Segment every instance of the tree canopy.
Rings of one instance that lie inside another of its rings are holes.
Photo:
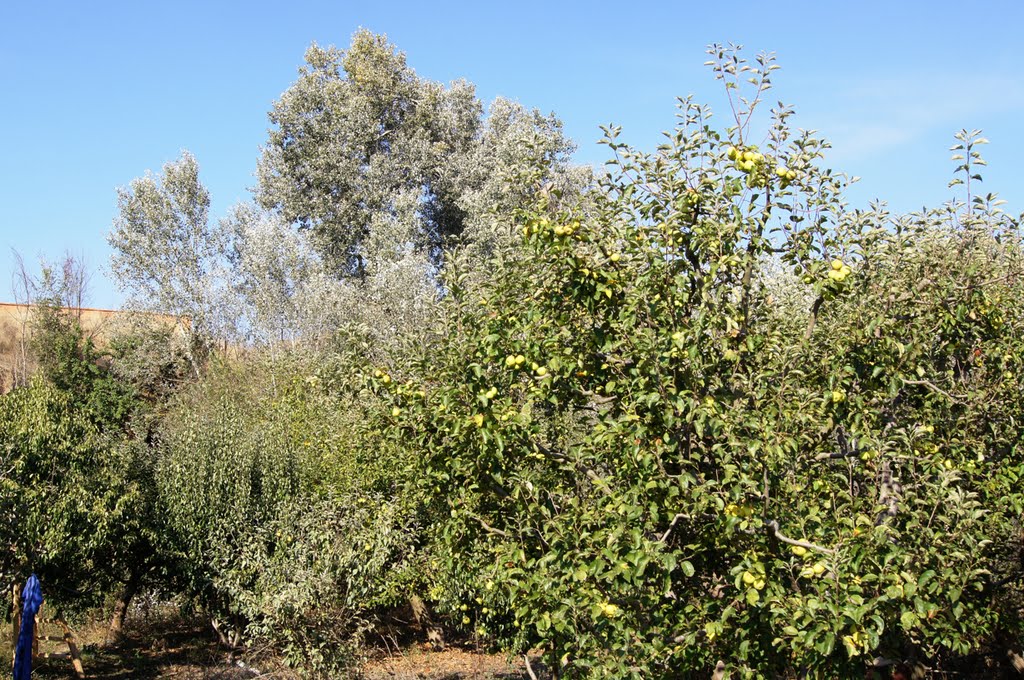
[[[497,222],[489,216],[512,204],[520,208],[543,182],[580,185],[586,174],[570,169],[569,156],[574,146],[563,136],[560,121],[501,98],[495,102],[488,117],[470,82],[456,81],[447,86],[421,78],[406,64],[406,57],[383,37],[364,30],[356,33],[348,50],[310,46],[299,79],[276,102],[269,116],[273,126],[258,168],[257,201],[266,208],[278,211],[287,221],[309,230],[322,254],[340,275],[361,276],[377,261],[399,259],[411,250],[439,265],[446,249],[461,241],[490,241]],[[528,180],[518,186],[512,179]]]

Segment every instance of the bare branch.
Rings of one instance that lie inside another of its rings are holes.
[[[1014,669],[1020,673],[1024,673],[1024,657],[1023,657],[1012,650],[1008,650],[1007,653],[1009,659],[1010,659]]]
[[[665,543],[679,520],[684,519],[689,519],[688,515],[681,513],[677,513],[673,518],[670,524],[659,540],[660,543]]]
[[[944,396],[951,401],[955,403],[964,403],[963,401],[935,385],[935,384],[927,380],[915,380],[903,378],[904,384],[922,386],[926,387],[935,392]]]
[[[898,506],[898,498],[899,486],[893,481],[890,463],[884,460],[880,474],[881,481],[879,493],[879,505],[884,506],[885,509],[881,511],[876,519],[876,526],[879,526],[887,520],[896,517]]]
[[[784,535],[780,530],[777,520],[771,520],[766,523],[766,527],[770,530],[773,536],[781,542],[791,545],[801,547],[823,553],[832,555],[837,554],[835,550],[817,545],[809,542],[791,538]]]
[[[509,534],[502,530],[496,528],[487,523],[483,518],[476,514],[467,511],[466,514],[476,520],[486,532],[505,538],[509,538]]]
[[[588,390],[585,390],[581,392],[585,396],[586,396],[598,405],[602,405],[616,401],[614,396],[598,395],[593,392]]]
[[[532,680],[538,680],[536,675],[532,668],[528,654],[524,654],[524,659],[526,667],[527,672],[529,676]]]
[[[846,451],[826,452],[820,453],[815,456],[815,460],[830,460],[854,457],[860,456],[863,450],[854,448]]]
[[[994,582],[991,585],[992,588],[1000,588],[1006,585],[1022,579],[1024,579],[1024,572],[1018,572],[1016,573]]]
[[[612,491],[609,489],[605,480],[593,470],[576,462],[572,461],[562,453],[554,451],[539,442],[533,442],[541,453],[556,460],[564,462],[571,462],[585,473],[606,496],[613,496]]]
[[[812,336],[816,324],[817,316],[824,299],[821,295],[814,302],[811,308],[807,326],[804,334],[805,340],[809,340]]]

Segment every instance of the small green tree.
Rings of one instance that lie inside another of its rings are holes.
[[[48,588],[59,590],[47,599],[63,607],[79,609],[93,605],[114,589],[119,590],[112,627],[119,634],[129,602],[140,587],[151,585],[164,553],[160,545],[160,521],[156,514],[151,458],[145,444],[149,419],[143,416],[144,405],[136,384],[120,379],[110,366],[124,356],[123,351],[101,352],[79,323],[85,277],[81,264],[69,257],[60,268],[44,266],[42,276],[31,281],[33,304],[28,322],[29,349],[36,371],[31,383],[2,398],[6,462],[10,467],[4,490],[12,552],[3,574],[22,576],[31,569],[45,576]]]
[[[119,583],[126,556],[124,538],[132,533],[142,509],[143,491],[135,478],[131,459],[103,433],[91,405],[80,402],[72,392],[65,391],[38,375],[28,385],[0,398],[0,464],[5,472],[0,481],[0,505],[3,515],[3,542],[9,547],[0,559],[0,575],[5,583],[23,579],[33,570],[42,579],[47,599],[60,610],[66,608],[77,611],[96,604]]]

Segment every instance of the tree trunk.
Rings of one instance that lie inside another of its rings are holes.
[[[109,629],[110,637],[115,641],[120,639],[123,633],[124,623],[128,613],[131,602],[138,591],[141,579],[133,573],[120,592],[115,603]]]
[[[414,594],[410,598],[410,605],[415,623],[426,633],[427,639],[436,649],[444,649],[446,645],[442,627],[436,625],[432,619],[428,606],[418,595]]]

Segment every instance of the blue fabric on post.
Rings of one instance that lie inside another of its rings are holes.
[[[31,676],[33,634],[35,618],[43,601],[40,583],[36,575],[32,574],[27,581],[22,593],[22,599],[23,605],[20,631],[15,654],[15,660],[13,672],[13,680],[30,680]]]

